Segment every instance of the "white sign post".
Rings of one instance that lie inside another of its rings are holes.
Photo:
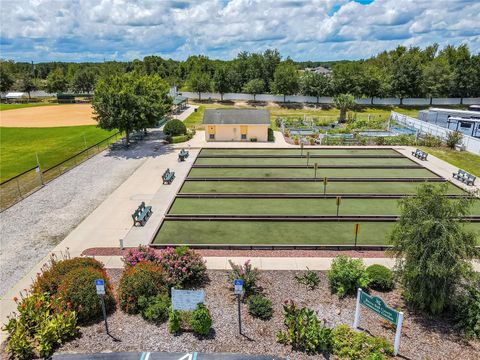
[[[396,331],[394,345],[394,355],[396,356],[398,353],[400,344],[401,332],[404,317],[403,312],[399,312],[394,309],[389,307],[385,304],[381,298],[375,296],[371,296],[363,292],[360,287],[357,292],[357,299],[356,303],[355,316],[353,326],[354,330],[358,328],[360,321],[360,310],[362,306],[373,312],[377,314],[386,320],[396,325]]]
[[[104,298],[105,294],[105,283],[103,279],[98,279],[94,281],[96,282],[95,283],[97,295],[101,296],[100,297],[102,309],[103,316],[104,318],[106,333],[109,334],[109,332],[107,320],[107,316],[106,311]]]

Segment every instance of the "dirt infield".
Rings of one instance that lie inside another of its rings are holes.
[[[92,108],[90,104],[74,104],[70,105],[58,105],[24,108],[0,112],[0,127],[56,127],[67,126],[94,125],[98,123],[93,119]]]

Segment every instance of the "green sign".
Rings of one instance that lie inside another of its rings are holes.
[[[399,313],[395,310],[387,306],[381,298],[375,296],[371,296],[361,290],[360,295],[360,304],[377,314],[386,320],[396,325],[398,323]]]

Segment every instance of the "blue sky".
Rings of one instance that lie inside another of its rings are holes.
[[[474,53],[480,52],[480,1],[476,0],[214,0],[133,0],[0,0],[0,58],[21,61],[91,61],[140,59],[151,54],[182,60],[190,55],[203,54],[212,58],[231,59],[240,51],[256,52],[276,47],[284,57],[289,56],[296,60],[329,60],[366,58],[399,45],[423,47],[437,41],[441,46],[467,44]]]

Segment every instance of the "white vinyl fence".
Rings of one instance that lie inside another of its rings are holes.
[[[458,105],[463,104],[465,105],[480,104],[480,98],[405,98],[358,98],[354,101],[361,105],[425,105]],[[285,96],[285,101],[283,95],[261,94],[257,94],[255,97],[255,101],[287,102],[310,103],[329,104],[333,104],[333,97],[318,97],[297,95]],[[234,100],[253,101],[254,97],[252,94],[240,93],[225,93],[223,96],[223,100]],[[201,99],[206,100],[210,99],[215,100],[221,100],[221,93],[212,93],[201,93]],[[199,94],[195,92],[181,92],[181,95],[190,99],[199,99]]]
[[[406,127],[418,130],[420,133],[429,134],[446,140],[448,133],[455,132],[452,130],[414,118],[392,111],[391,114],[391,119]],[[465,148],[465,150],[475,154],[480,154],[480,139],[464,134],[462,144]]]

